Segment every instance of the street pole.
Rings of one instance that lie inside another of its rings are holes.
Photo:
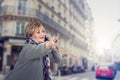
[[[120,22],[120,19],[118,19],[118,22]]]

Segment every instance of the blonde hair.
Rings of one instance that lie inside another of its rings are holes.
[[[25,31],[27,39],[28,38],[29,38],[33,35],[34,31],[38,28],[45,30],[45,28],[44,28],[42,23],[38,22],[29,22],[26,26]]]

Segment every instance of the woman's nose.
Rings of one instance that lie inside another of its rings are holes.
[[[41,35],[45,35],[45,33],[43,32],[41,32]]]

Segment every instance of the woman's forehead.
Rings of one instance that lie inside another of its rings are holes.
[[[41,27],[38,27],[34,30],[38,30],[36,31],[41,30],[45,30],[43,26],[39,26]]]

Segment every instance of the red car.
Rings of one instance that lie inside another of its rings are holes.
[[[97,66],[96,73],[95,72],[96,76],[97,79],[101,78],[105,79],[103,78],[114,79],[115,75],[116,75],[116,71],[114,70],[112,66],[100,65],[98,68]]]

